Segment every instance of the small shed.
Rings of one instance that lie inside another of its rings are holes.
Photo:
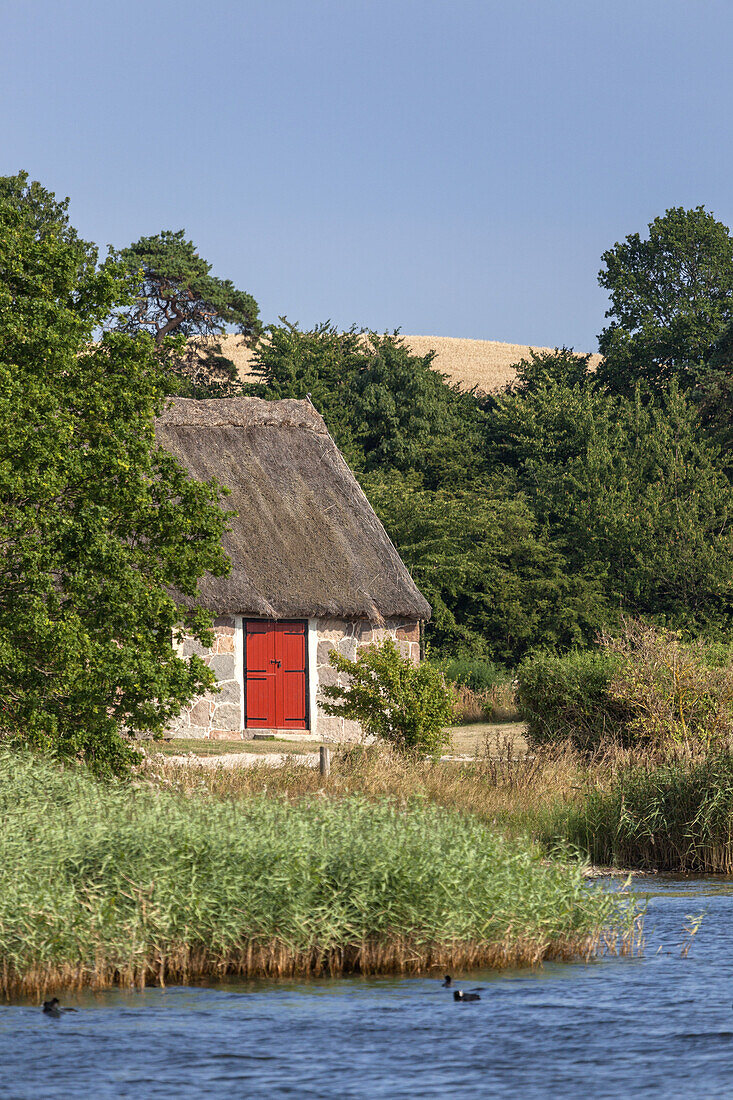
[[[215,615],[214,643],[210,650],[187,638],[182,645],[183,656],[198,653],[215,672],[220,691],[200,698],[182,713],[170,731],[177,737],[224,739],[251,738],[256,731],[288,731],[333,740],[355,740],[361,732],[355,724],[324,714],[318,700],[319,687],[338,682],[327,656],[333,647],[353,660],[362,647],[391,635],[404,655],[420,660],[420,623],[430,617],[430,606],[417,588],[317,411],[308,400],[265,401],[254,397],[209,400],[173,399],[156,423],[156,438],[200,481],[214,477],[231,491],[224,505],[235,513],[223,542],[233,566],[227,578],[203,577],[198,602]]]

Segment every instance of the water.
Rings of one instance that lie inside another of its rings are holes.
[[[473,973],[461,985],[485,985],[480,1003],[460,1005],[435,979],[351,979],[284,983],[240,982],[210,987],[152,989],[140,994],[113,992],[64,998],[80,1010],[57,1021],[44,1016],[35,1004],[0,1006],[0,1096],[3,1100],[140,1098],[282,1097],[314,1098],[441,1097],[584,1098],[625,1097],[733,1097],[733,880],[708,879],[691,881],[642,881],[635,890],[650,894],[645,958],[547,966],[537,972]],[[681,957],[686,916],[707,911],[687,957]]]

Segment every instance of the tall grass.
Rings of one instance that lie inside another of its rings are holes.
[[[618,768],[603,783],[590,776],[583,796],[569,808],[563,830],[564,836],[588,853],[595,862],[627,867],[653,869],[681,873],[733,873],[733,757],[728,753],[710,757],[680,758],[661,764],[637,759]]]
[[[461,684],[454,686],[454,697],[453,706],[455,723],[462,724],[481,722],[498,722],[515,721],[519,719],[519,711],[516,704],[514,688],[511,683],[507,682],[481,691],[477,691],[466,685]]]
[[[160,756],[151,758],[144,772],[156,786],[193,796],[234,799],[247,798],[263,793],[298,800],[312,796],[340,799],[356,793],[370,800],[387,798],[401,805],[416,800],[472,816],[512,837],[529,834],[543,837],[562,832],[567,800],[579,797],[586,771],[578,756],[567,746],[544,748],[532,753],[518,753],[510,737],[498,745],[488,745],[485,754],[474,761],[444,762],[394,752],[382,746],[342,746],[334,750],[329,777],[321,777],[316,769],[304,767],[291,757],[284,767],[202,768],[176,765]]]
[[[501,722],[518,718],[514,686],[508,673],[486,660],[465,657],[435,662],[454,689],[454,718],[459,723],[486,721]]]
[[[502,838],[477,818],[418,800],[375,799],[349,793],[340,798],[212,795],[211,787],[187,794],[148,786],[100,785],[79,769],[62,770],[26,755],[0,754],[0,987],[5,996],[68,987],[190,980],[200,976],[396,971],[484,965],[536,964],[543,959],[586,956],[603,946],[622,949],[633,940],[633,914],[625,901],[585,887],[580,866],[545,862],[533,844]]]
[[[160,759],[147,767],[154,782],[185,794],[218,799],[248,798],[264,792],[295,801],[315,795],[338,801],[356,792],[368,799],[387,798],[404,805],[414,801],[435,805],[472,817],[511,838],[530,836],[548,854],[569,844],[596,864],[624,869],[654,869],[680,873],[733,873],[733,757],[726,754],[689,756],[679,750],[675,758],[647,750],[629,750],[612,743],[601,747],[591,758],[567,745],[547,746],[519,755],[508,740],[500,752],[467,762],[435,762],[394,755],[376,748],[352,747],[336,751],[328,778],[294,762],[282,768],[202,769],[175,766]]]

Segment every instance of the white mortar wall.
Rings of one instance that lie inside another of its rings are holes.
[[[235,659],[236,677],[240,687],[240,733],[244,733],[244,709],[245,694],[244,671],[244,620],[243,616],[234,616],[235,632],[235,643],[234,647]]]
[[[308,679],[310,731],[312,735],[317,736],[318,720],[318,708],[317,703],[318,685],[318,663],[317,658],[318,636],[318,621],[314,619],[309,619],[307,640],[308,650]]]

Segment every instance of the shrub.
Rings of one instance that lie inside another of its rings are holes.
[[[724,646],[697,641],[684,644],[677,633],[625,619],[621,635],[602,635],[599,650],[574,652],[563,656],[538,655],[524,661],[518,670],[520,707],[528,724],[530,738],[537,743],[569,739],[579,749],[592,749],[605,739],[615,740],[629,747],[639,746],[664,752],[680,744],[689,752],[729,745],[733,734],[733,666],[730,653]]]
[[[475,693],[485,692],[499,685],[506,683],[510,678],[507,673],[488,660],[465,658],[461,657],[446,661],[439,666],[442,670],[446,679],[449,683],[470,688]]]
[[[623,705],[611,697],[610,687],[621,660],[616,654],[601,651],[573,651],[563,656],[537,654],[524,660],[517,669],[519,708],[528,725],[528,736],[535,744],[570,740],[576,748],[586,750],[594,747],[605,738],[622,736],[626,717]]]
[[[730,652],[718,644],[710,645],[700,640],[683,644],[678,633],[654,628],[639,622],[625,621],[623,634],[617,637],[605,636],[601,639],[604,651],[619,663],[608,689],[609,698],[626,712],[625,740],[629,743],[659,747],[680,744],[691,750],[727,745],[733,733],[733,666]]]
[[[340,673],[350,677],[347,686],[334,685],[321,688],[322,697],[332,701],[323,703],[325,712],[358,722],[364,731],[404,751],[412,749],[435,753],[450,740],[446,728],[453,721],[452,697],[441,672],[427,662],[416,664],[400,655],[392,639],[388,638],[384,642],[367,647],[355,662],[332,649],[329,662]]]

